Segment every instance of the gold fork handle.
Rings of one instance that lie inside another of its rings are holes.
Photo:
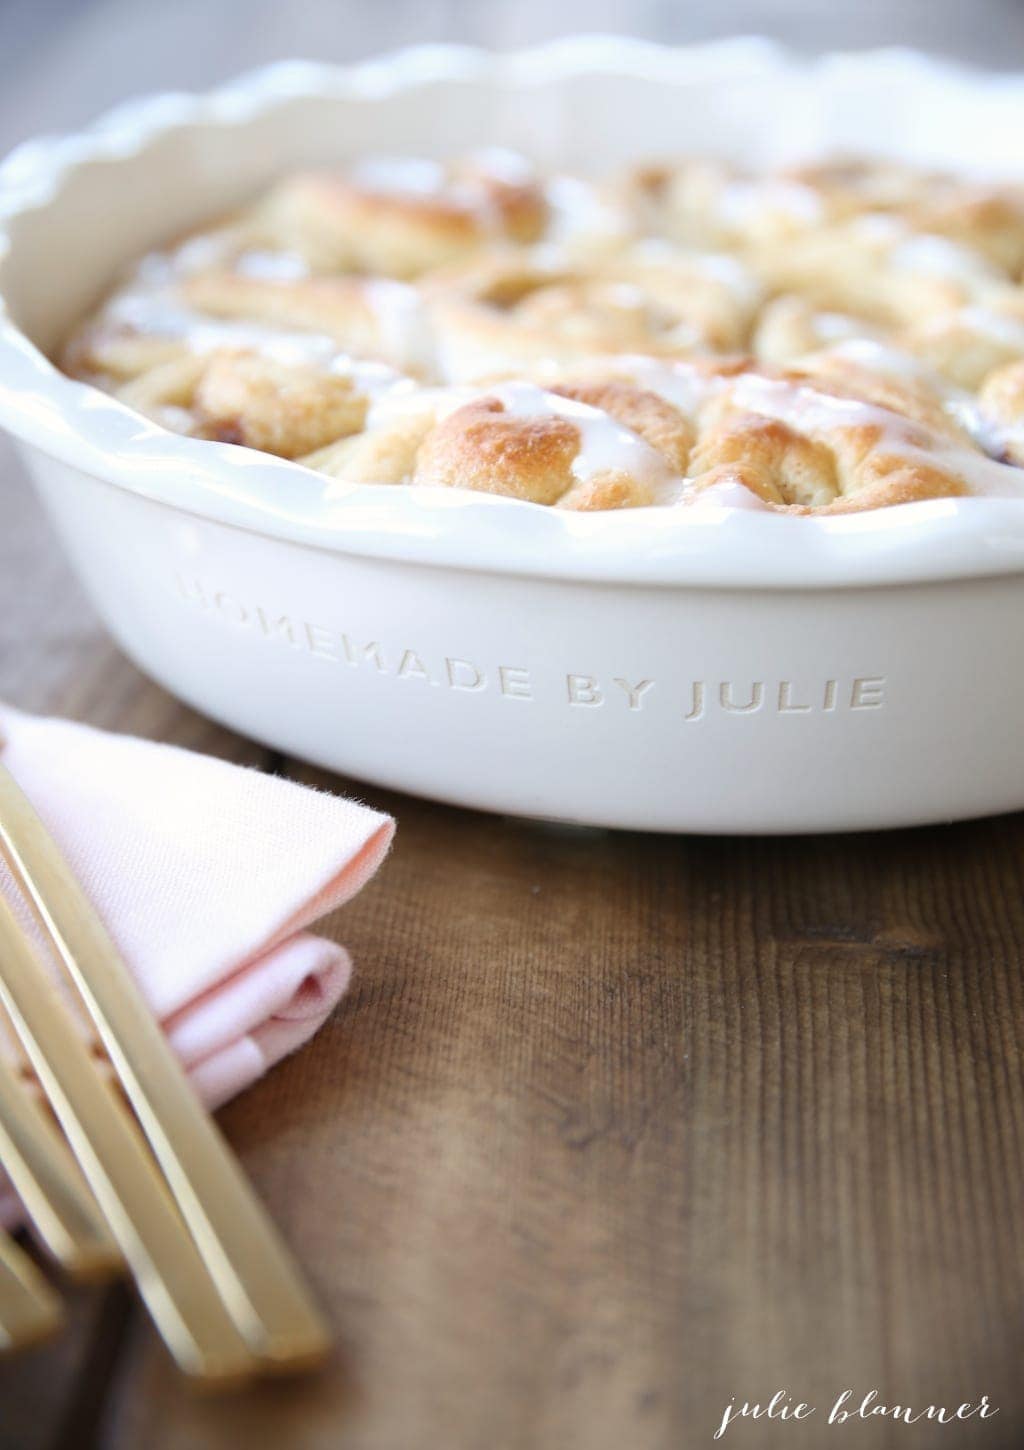
[[[0,897],[0,996],[39,1080],[128,1263],[151,1314],[174,1357],[185,1372],[206,1380],[235,1381],[250,1373],[255,1362],[226,1311],[221,1298],[169,1196],[164,1183],[132,1120],[102,1077],[68,1011],[5,902]]]
[[[62,963],[75,984],[203,1257],[239,1330],[269,1367],[301,1367],[322,1359],[330,1341],[327,1328],[275,1228],[213,1122],[200,1103],[103,924],[38,817],[10,773],[0,763],[0,847]]]
[[[123,1262],[111,1233],[72,1156],[44,1107],[36,1101],[5,1060],[0,1059],[0,1160],[19,1195],[39,1237],[68,1274],[77,1279],[94,1279],[117,1269]]]
[[[48,1337],[60,1327],[64,1318],[60,1300],[28,1256],[8,1234],[0,1230],[0,1351],[5,1352],[28,1346]]]

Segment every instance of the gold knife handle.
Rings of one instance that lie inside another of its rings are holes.
[[[188,1374],[210,1381],[238,1381],[253,1369],[254,1360],[225,1309],[220,1296],[170,1198],[165,1185],[136,1128],[100,1074],[69,1013],[5,902],[0,898],[0,996],[38,1078],[133,1274],[153,1319],[178,1364]]]
[[[0,1159],[42,1242],[69,1275],[80,1280],[100,1279],[124,1265],[113,1237],[72,1156],[44,1107],[34,1100],[30,1092],[4,1060],[0,1059]]]

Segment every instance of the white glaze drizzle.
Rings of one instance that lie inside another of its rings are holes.
[[[502,230],[502,216],[498,201],[486,183],[489,178],[500,187],[525,187],[536,180],[536,172],[531,163],[519,153],[500,147],[490,147],[469,154],[467,171],[461,174],[438,161],[417,157],[387,156],[367,158],[356,163],[348,173],[350,182],[358,188],[375,195],[416,202],[433,201],[474,214],[483,227],[494,232]]]
[[[536,384],[521,382],[505,382],[488,388],[481,396],[497,397],[508,415],[523,418],[559,417],[571,423],[580,435],[580,446],[572,464],[572,474],[578,481],[585,482],[605,473],[620,473],[653,485],[666,483],[673,476],[666,459],[641,437],[599,408],[550,392]]]
[[[222,235],[195,237],[173,252],[151,254],[142,260],[128,284],[110,298],[96,320],[100,328],[126,329],[147,336],[180,340],[193,353],[203,354],[223,349],[255,353],[288,366],[305,366],[351,378],[359,390],[374,399],[399,387],[403,392],[416,385],[400,371],[377,360],[356,358],[328,334],[243,320],[214,318],[182,302],[178,288],[181,280],[227,260]],[[404,284],[375,278],[366,282],[365,298],[382,328],[385,346],[410,367],[427,354],[421,304],[416,290]],[[245,275],[276,281],[299,279],[308,274],[304,262],[294,254],[251,251],[234,258],[235,270]]]
[[[406,283],[386,278],[367,278],[364,283],[364,295],[380,329],[383,350],[390,356],[400,360],[403,366],[429,375],[436,372],[436,349],[422,295],[416,288]]]
[[[688,506],[697,509],[738,510],[765,512],[770,511],[770,505],[736,479],[721,481],[702,489],[691,489],[686,492],[685,499]]]
[[[954,320],[963,322],[972,330],[1024,356],[1024,317],[1011,317],[991,307],[972,305],[953,314]]]
[[[729,386],[731,378],[706,372],[684,360],[664,360],[641,354],[620,354],[594,360],[594,376],[610,375],[633,382],[638,386],[659,396],[676,408],[689,419],[694,419],[706,402]]]
[[[976,422],[972,432],[978,441],[994,459],[999,460],[1012,447],[1019,457],[1024,453],[1024,420],[1016,423],[1000,423],[985,413],[975,404]],[[1021,472],[1021,464],[1010,464]]]
[[[696,275],[726,289],[735,300],[750,313],[764,300],[764,289],[758,278],[740,259],[726,252],[689,249],[659,238],[645,238],[635,243],[625,256],[626,262],[635,262],[641,268],[649,266],[673,268],[681,278],[690,268]]]
[[[918,358],[893,346],[866,338],[844,339],[821,353],[861,363],[879,373],[887,373],[897,378],[925,384],[938,396],[946,413],[974,442],[983,454],[999,463],[1006,447],[1024,433],[1024,422],[1020,428],[995,423],[982,409],[973,394],[954,385]],[[955,470],[962,474],[962,467]]]
[[[581,178],[559,175],[548,180],[545,191],[550,213],[546,234],[548,244],[555,248],[585,249],[605,247],[625,240],[630,230],[627,216],[602,195],[596,187]]]
[[[902,415],[863,401],[836,397],[816,390],[812,386],[746,374],[734,380],[733,396],[742,409],[784,422],[800,433],[827,441],[831,431],[874,425],[881,433],[880,448],[906,456],[908,460],[939,468],[962,480],[973,494],[992,496],[1024,496],[1024,471],[943,438]]]
[[[246,277],[259,280],[282,281],[300,281],[311,275],[309,265],[299,253],[288,251],[274,251],[259,249],[251,249],[240,254],[234,264],[235,271]]]
[[[810,226],[820,223],[824,216],[822,200],[813,189],[800,183],[774,178],[763,180],[738,178],[724,183],[718,197],[717,212],[722,223],[732,229],[741,230],[767,217],[776,217]]]
[[[407,388],[415,386],[414,382],[396,369],[376,360],[357,358],[340,348],[336,340],[326,334],[278,328],[258,323],[213,318],[170,302],[146,298],[139,304],[136,298],[125,294],[105,316],[105,320],[128,326],[146,334],[182,339],[192,353],[203,354],[223,350],[254,353],[287,366],[308,366],[324,372],[350,377],[370,397],[401,385]]]
[[[495,145],[475,149],[469,156],[470,164],[502,184],[511,187],[526,187],[536,183],[538,175],[535,165],[523,154],[510,148]]]
[[[925,234],[911,234],[895,246],[890,257],[890,263],[895,269],[920,275],[961,282],[968,286],[998,283],[1003,276],[992,264],[968,248],[944,237]]]
[[[444,194],[450,187],[445,167],[440,162],[420,157],[380,156],[366,158],[356,162],[348,171],[348,179],[355,187],[376,194],[396,197],[435,198]]]
[[[828,356],[845,359],[873,370],[906,380],[926,382],[941,394],[957,391],[932,369],[911,354],[877,339],[860,335],[843,337],[814,356]]]

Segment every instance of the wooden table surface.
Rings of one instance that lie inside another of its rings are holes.
[[[223,1127],[312,1276],[338,1333],[337,1357],[318,1379],[207,1401],[183,1388],[125,1290],[76,1295],[71,1330],[60,1342],[0,1366],[0,1445],[6,1450],[224,1450],[242,1445],[337,1450],[680,1450],[710,1443],[729,1398],[766,1400],[779,1388],[820,1408],[810,1421],[735,1424],[724,1441],[749,1450],[907,1447],[1007,1450],[1024,1444],[1024,982],[1024,817],[855,838],[740,841],[550,829],[359,789],[401,822],[395,853],[376,881],[325,928],[351,947],[359,967],[352,992],[314,1042],[222,1113]],[[132,90],[205,83],[286,52],[346,58],[405,41],[452,37],[514,44],[586,25],[674,38],[765,28],[809,46],[910,40],[993,63],[1024,64],[1024,8],[1010,1],[967,7],[954,0],[847,7],[733,3],[697,10],[656,3],[545,3],[241,4],[185,0],[170,6],[43,0],[0,8],[0,141],[73,124]],[[6,450],[0,457],[0,696],[20,705],[177,743],[344,791],[350,784],[285,761],[195,715],[146,680],[111,645],[66,568],[19,468]],[[872,1419],[826,1428],[825,1411],[844,1388],[915,1407],[988,1399],[1001,1413],[945,1428]]]

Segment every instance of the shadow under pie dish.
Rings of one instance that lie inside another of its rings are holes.
[[[1022,613],[1022,208],[1009,154],[1001,177],[972,174],[969,135],[1024,104],[1021,87],[890,55],[797,62],[766,46],[725,45],[678,53],[585,40],[519,56],[422,51],[347,70],[281,67],[206,98],[173,97],[122,112],[90,133],[16,154],[2,175],[6,238],[0,281],[9,314],[0,351],[0,412],[25,449],[45,502],[100,612],[132,658],[191,703],[272,745],[347,773],[465,804],[593,824],[710,831],[844,829],[949,818],[1024,805],[1024,771],[1011,737],[1024,692],[1014,668]],[[893,120],[856,102],[882,85],[891,107],[932,106],[927,156]],[[808,155],[908,149],[900,156],[812,164],[784,153],[800,116]],[[650,166],[651,138],[672,135],[674,154]]]

